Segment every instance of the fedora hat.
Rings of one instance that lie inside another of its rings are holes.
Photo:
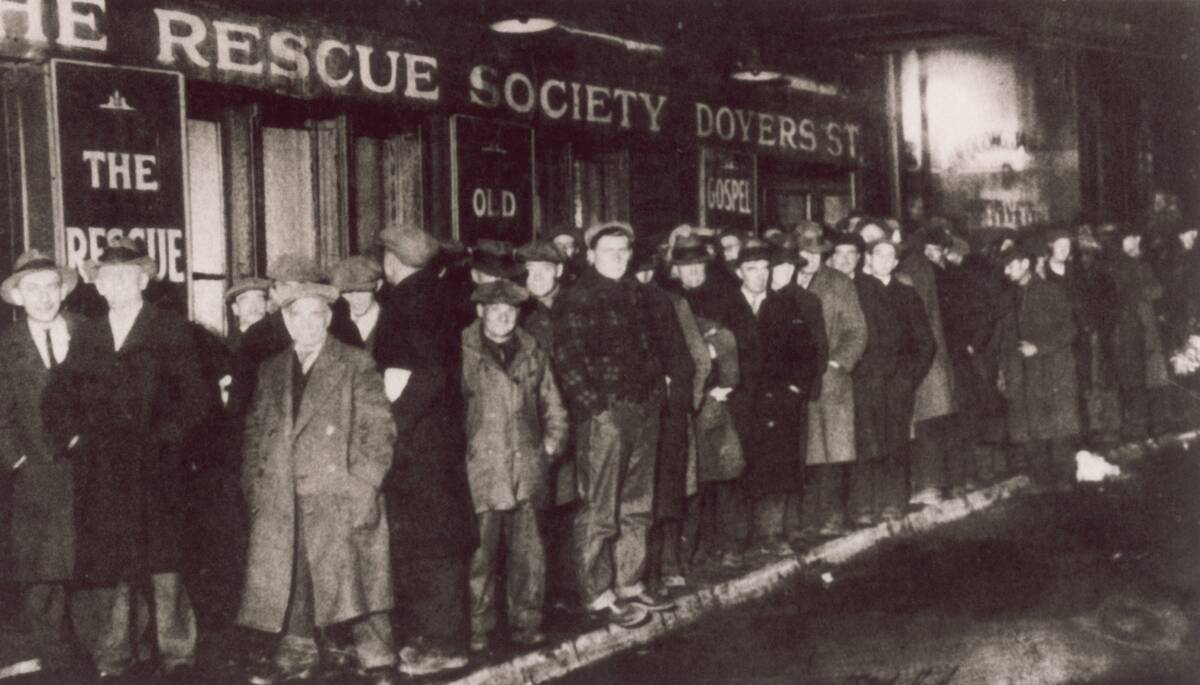
[[[484,239],[478,241],[471,250],[470,269],[501,279],[515,279],[524,271],[524,267],[517,259],[512,245],[506,242]]]
[[[771,244],[758,238],[750,238],[743,245],[734,264],[739,266],[747,262],[760,261],[766,261],[771,264],[774,251]]]
[[[82,266],[85,275],[89,281],[94,281],[101,267],[108,266],[137,266],[148,278],[153,279],[157,276],[158,266],[155,260],[147,255],[144,243],[140,240],[134,240],[123,236],[114,240],[108,241],[107,245],[97,259],[85,261]]]
[[[714,259],[706,243],[693,235],[681,235],[674,243],[671,250],[670,257],[672,265],[681,266],[706,263]]]
[[[810,221],[803,221],[796,225],[793,230],[797,238],[797,248],[802,252],[808,252],[822,255],[832,249],[833,245],[825,236],[823,228],[818,223]]]
[[[33,273],[44,271],[58,271],[62,280],[63,295],[69,294],[78,285],[79,275],[75,270],[58,266],[53,258],[40,250],[32,249],[20,255],[16,261],[13,273],[6,278],[0,286],[0,295],[5,303],[16,306],[11,294],[19,287],[20,282],[24,277]]]

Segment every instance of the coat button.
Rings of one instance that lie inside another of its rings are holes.
[[[325,431],[326,436],[331,436],[336,432],[336,428],[332,425],[328,425]]]
[[[775,426],[775,422],[773,421],[768,421],[766,424],[767,428],[772,428]]]

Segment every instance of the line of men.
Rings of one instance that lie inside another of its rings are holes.
[[[251,675],[254,682],[280,682],[314,675],[324,658],[349,658],[375,682],[458,669],[493,646],[502,595],[512,644],[539,645],[546,604],[562,601],[584,609],[588,621],[634,627],[667,610],[692,569],[707,562],[737,569],[749,554],[776,556],[1025,469],[1048,487],[1070,482],[1073,450],[1081,443],[1145,436],[1162,417],[1195,420],[1188,395],[1171,392],[1164,347],[1184,339],[1197,321],[1196,230],[1179,225],[1151,267],[1141,255],[1142,228],[1054,231],[995,241],[974,253],[938,219],[907,235],[895,221],[857,217],[832,230],[810,222],[759,239],[683,225],[659,249],[642,249],[630,225],[614,221],[519,247],[482,241],[466,260],[417,226],[384,230],[377,254],[347,258],[326,274],[307,259],[284,255],[265,279],[244,279],[226,293],[238,324],[215,355],[188,322],[143,300],[154,269],[140,244],[116,240],[83,273],[109,305],[107,314],[83,321],[61,309],[80,277],[36,250],[22,256],[0,294],[27,315],[0,338],[0,461],[15,477],[11,537],[24,626],[40,638],[46,663],[65,662],[66,625],[105,679],[154,662],[168,675],[187,674],[195,659],[198,582],[183,583],[190,556],[236,547],[237,624],[282,636],[267,667]],[[217,461],[216,479],[241,483],[235,507],[196,541],[187,473]]]

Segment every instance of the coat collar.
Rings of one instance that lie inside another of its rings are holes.
[[[480,321],[476,320],[462,332],[462,342],[464,351],[479,358],[482,362],[493,366],[497,369],[503,371],[498,363],[488,354],[483,350],[482,335],[482,326]],[[517,351],[508,367],[509,372],[516,371],[527,359],[532,358],[536,343],[535,338],[519,327],[515,329],[514,334],[518,342]]]
[[[147,344],[155,327],[154,323],[158,315],[158,311],[154,305],[145,301],[135,318],[132,326],[121,348],[117,352],[122,353],[134,350]],[[106,313],[102,318],[102,328],[106,335],[106,341],[111,349],[115,346],[115,340],[110,321]]]
[[[339,386],[345,375],[345,367],[342,344],[330,336],[326,340],[318,356],[309,372],[300,408],[293,426],[292,435],[297,435],[303,430],[316,414],[318,408],[324,405],[328,396]],[[287,353],[290,358],[286,378],[289,386],[283,396],[286,399],[291,397],[291,364],[299,363],[295,360],[295,354],[289,346]]]

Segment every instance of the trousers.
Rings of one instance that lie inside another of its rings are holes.
[[[498,568],[502,549],[506,562],[506,582],[505,593],[507,598],[508,620],[511,626],[518,629],[537,629],[541,626],[546,572],[546,558],[539,528],[537,512],[529,502],[522,502],[516,509],[505,511],[483,511],[477,513],[480,536],[480,545],[473,554],[470,565],[471,629],[474,635],[485,635],[493,630],[497,622],[495,600]]]
[[[133,660],[148,661],[154,653],[146,635],[149,627],[151,604],[154,612],[155,643],[161,664],[166,668],[194,663],[197,634],[196,620],[188,594],[178,573],[160,573],[151,576],[148,588],[132,587],[128,582],[109,587],[80,589],[71,594],[71,615],[80,640],[91,655],[98,671],[120,673],[127,669]]]
[[[584,422],[577,435],[577,480],[583,504],[576,516],[574,534],[581,600],[589,605],[610,590],[623,597],[643,592],[642,577],[645,569],[648,531],[651,523],[654,480],[660,414],[656,403],[614,402],[610,408]]]

